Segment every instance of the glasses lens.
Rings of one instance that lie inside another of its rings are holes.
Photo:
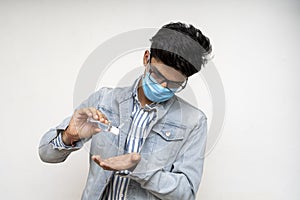
[[[167,87],[172,91],[175,92],[179,92],[184,89],[184,88],[186,84],[186,80],[182,85],[176,84],[171,84],[173,85],[169,84],[168,85]]]
[[[156,77],[154,75],[156,74],[152,73],[149,73],[149,79],[154,83],[158,84],[160,83],[156,80],[157,79],[153,77]]]
[[[165,78],[156,68],[149,64],[149,69],[148,67],[149,74],[149,78],[153,83],[157,83],[161,84],[165,82],[167,83],[167,88],[173,92],[179,92],[184,89],[187,83],[187,79],[183,82],[179,82],[171,81]]]
[[[162,76],[161,75],[156,68],[151,66],[150,64],[149,66],[149,72],[153,81],[159,83],[161,83],[165,81],[165,78]]]

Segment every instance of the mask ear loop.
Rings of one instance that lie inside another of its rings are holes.
[[[150,65],[151,53],[149,53],[149,54],[149,58],[148,56],[147,63],[149,63]]]
[[[151,55],[150,57],[151,54],[149,52],[149,57],[147,59],[147,63],[146,67],[146,68],[150,66],[147,66],[148,65],[150,65],[150,59]],[[143,76],[144,78],[146,76],[146,72]]]

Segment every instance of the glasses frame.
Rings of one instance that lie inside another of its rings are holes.
[[[148,65],[149,78],[153,83],[157,83],[161,84],[166,82],[167,83],[166,88],[172,92],[175,93],[177,93],[183,90],[186,86],[188,81],[188,77],[186,77],[185,81],[181,82],[173,81],[169,80],[161,73],[159,71],[156,67],[149,62]],[[174,84],[179,86],[176,88],[170,88],[168,87],[169,83],[173,83]],[[159,77],[163,80],[159,81],[157,80],[152,76],[150,75],[153,73],[157,76],[155,77]]]

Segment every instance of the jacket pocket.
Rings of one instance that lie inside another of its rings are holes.
[[[164,123],[160,123],[155,125],[152,129],[148,136],[142,149],[142,156],[146,157],[146,160],[148,160],[148,167],[157,169],[162,168],[174,162],[177,154],[181,147],[186,133],[186,130],[184,126],[170,122],[166,122]]]
[[[163,139],[168,142],[177,141],[183,140],[185,132],[185,127],[181,125],[172,123],[173,122],[164,122],[166,123],[161,123],[154,126],[152,130],[157,134]]]

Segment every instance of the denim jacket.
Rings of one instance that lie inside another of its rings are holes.
[[[204,113],[200,110],[192,106],[180,98],[174,95],[171,99],[159,106],[157,110],[157,114],[150,124],[148,130],[148,135],[141,149],[141,160],[136,167],[128,176],[130,179],[126,199],[133,200],[167,199],[174,200],[192,200],[196,198],[196,194],[202,177],[207,131],[207,119]],[[133,103],[133,87],[127,87],[123,88],[102,88],[92,94],[76,108],[94,107],[104,113],[111,122],[113,126],[120,127],[120,132],[118,136],[108,132],[101,132],[96,134],[89,138],[77,142],[76,146],[71,148],[56,148],[50,143],[58,135],[61,130],[65,130],[69,124],[71,116],[67,117],[56,127],[51,129],[43,135],[40,142],[39,149],[39,154],[42,161],[49,163],[56,163],[63,162],[72,152],[82,148],[84,143],[91,139],[89,163],[90,161],[88,177],[85,188],[82,195],[82,200],[99,200],[112,175],[112,171],[104,170],[91,159],[91,155],[99,155],[103,158],[107,158],[124,154],[124,148],[128,132],[130,128]]]

